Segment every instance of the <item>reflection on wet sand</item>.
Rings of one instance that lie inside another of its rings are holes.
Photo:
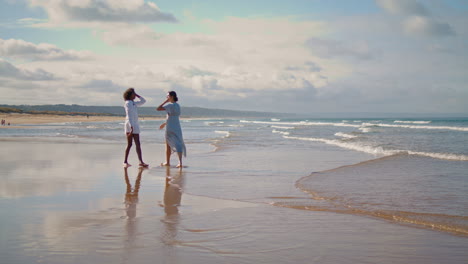
[[[165,225],[162,235],[162,240],[164,244],[170,245],[174,245],[176,242],[177,231],[177,227],[179,223],[179,206],[181,202],[183,183],[184,185],[184,175],[181,169],[176,171],[175,175],[171,175],[171,171],[170,167],[166,167],[166,183],[163,202],[162,206],[163,206],[166,214],[162,221]]]
[[[136,236],[138,232],[137,227],[138,225],[136,217],[137,213],[138,196],[141,183],[142,174],[144,170],[143,168],[139,168],[137,177],[134,184],[133,189],[130,181],[127,168],[124,168],[124,175],[126,184],[125,203],[125,209],[127,217],[127,222],[125,227],[127,236],[125,246],[126,249],[129,250],[134,247]]]

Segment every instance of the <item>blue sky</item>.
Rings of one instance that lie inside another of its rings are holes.
[[[466,49],[468,41],[468,0],[353,0],[233,1],[81,0],[0,0],[0,104],[45,104],[122,105],[122,91],[129,87],[135,87],[139,93],[148,99],[148,105],[158,105],[168,90],[177,90],[183,105],[230,109],[306,113],[331,112],[464,113],[468,113],[468,58]]]

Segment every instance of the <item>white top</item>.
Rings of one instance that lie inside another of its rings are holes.
[[[131,129],[132,126],[133,128],[133,134],[138,134],[140,133],[140,129],[138,121],[138,112],[137,107],[142,106],[146,101],[143,97],[139,96],[139,101],[135,102],[131,100],[126,100],[124,106],[126,114],[125,125],[124,129],[126,133],[130,133]]]

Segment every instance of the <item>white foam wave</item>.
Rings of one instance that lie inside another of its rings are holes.
[[[361,125],[366,126],[386,127],[398,128],[402,128],[419,129],[439,130],[445,130],[464,131],[468,131],[468,127],[464,127],[444,126],[431,126],[411,125],[396,125],[392,124],[374,123],[376,124],[368,123],[364,123]]]
[[[273,126],[275,125],[271,126],[272,128],[285,129],[294,129],[294,127],[279,126]]]
[[[289,132],[279,131],[275,129],[273,129],[272,133],[283,134],[281,135],[286,135],[286,136],[290,134]]]
[[[271,121],[275,121],[276,122],[281,120],[282,119],[272,118],[271,117]]]
[[[371,132],[371,128],[369,127],[363,127],[365,126],[359,128],[359,130],[363,133],[367,133]]]
[[[383,148],[379,146],[368,146],[361,143],[349,142],[345,142],[341,140],[337,140],[320,138],[298,137],[293,137],[285,135],[282,137],[289,139],[318,142],[327,143],[325,144],[333,145],[347,149],[363,152],[375,155],[381,155],[388,156],[398,154],[405,154],[423,156],[439,159],[446,160],[464,161],[468,161],[468,155],[455,154],[451,153],[443,153],[421,152],[405,150],[388,150]]]
[[[222,134],[224,135],[223,138],[226,138],[230,136],[231,135],[229,131],[223,131],[217,130],[214,132],[218,134]]]
[[[285,138],[289,139],[293,139],[307,141],[320,142],[352,150],[354,150],[371,154],[378,155],[393,155],[398,153],[398,151],[386,150],[385,150],[381,147],[368,146],[361,144],[357,143],[345,142],[341,140],[332,139],[318,138],[304,137],[300,137],[282,136]]]
[[[366,127],[388,127],[399,128],[422,129],[443,130],[464,131],[468,131],[468,127],[443,126],[434,126],[412,125],[405,125],[403,124],[399,125],[395,124],[373,123],[352,124],[344,123],[320,122],[311,122],[307,121],[293,122],[278,122],[258,121],[254,121],[240,120],[240,122],[245,123],[263,124],[274,125],[279,125],[302,126],[324,126],[347,127],[351,127],[358,128],[364,132]]]
[[[258,121],[254,121],[240,120],[241,123],[265,124],[270,125],[279,125],[300,126],[327,126],[348,127],[353,127],[357,128],[361,127],[361,125],[353,124],[341,123],[321,122],[300,121],[298,122],[278,122]]]
[[[395,120],[394,123],[399,123],[414,124],[428,124],[432,122],[430,121],[405,121]]]
[[[224,122],[222,121],[207,121],[203,123],[208,126],[219,126],[220,124],[224,124]]]
[[[340,132],[339,132],[337,133],[333,134],[336,136],[337,136],[350,139],[358,137],[355,135],[348,134]]]
[[[449,160],[464,161],[468,161],[468,155],[464,155],[448,153],[440,153],[424,152],[408,151],[408,154],[412,155],[416,155],[429,157],[439,159]]]

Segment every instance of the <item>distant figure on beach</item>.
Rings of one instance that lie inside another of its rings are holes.
[[[138,114],[137,107],[141,106],[147,101],[135,92],[134,88],[130,88],[125,91],[123,95],[125,102],[124,106],[126,114],[125,127],[125,131],[127,139],[127,146],[125,152],[125,157],[123,165],[126,168],[131,166],[128,162],[128,156],[132,145],[133,140],[136,145],[136,150],[139,160],[139,167],[148,167],[149,165],[144,162],[142,156],[139,134],[140,134],[140,129],[138,121]],[[135,97],[139,98],[140,101],[134,102]]]
[[[167,96],[167,98],[157,109],[157,111],[166,111],[167,115],[166,122],[161,125],[160,129],[166,128],[165,136],[166,144],[166,162],[161,165],[166,166],[170,166],[170,159],[172,152],[177,152],[179,161],[178,168],[182,168],[182,155],[186,156],[186,148],[184,142],[181,128],[179,118],[181,112],[179,104],[177,103],[178,99],[177,95],[175,91],[170,91]]]

